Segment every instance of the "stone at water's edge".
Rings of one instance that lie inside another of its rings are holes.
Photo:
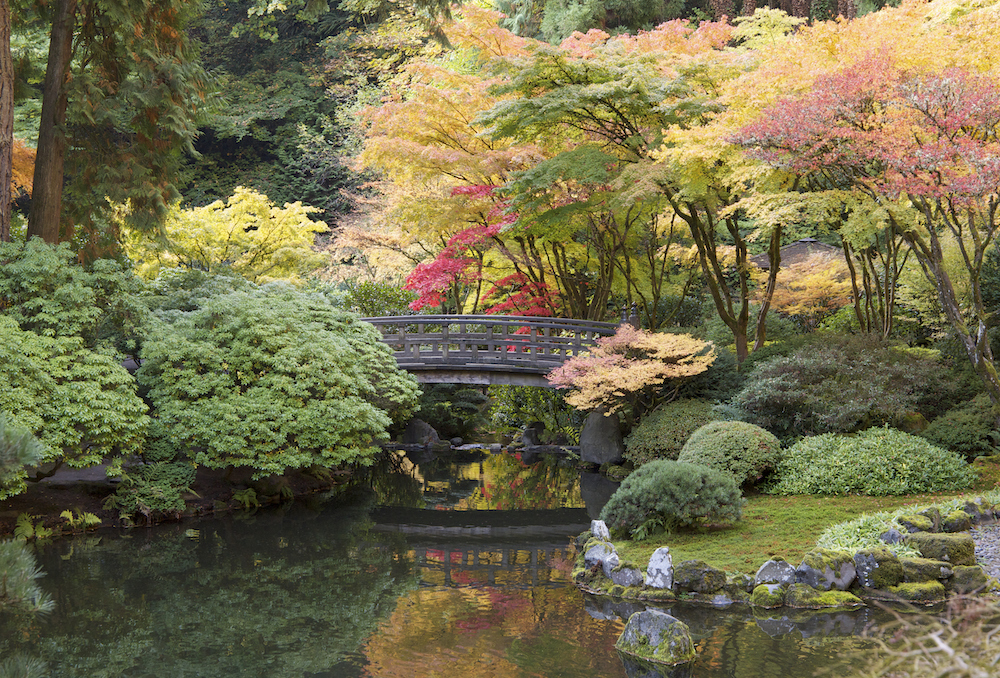
[[[668,614],[653,609],[632,614],[615,646],[619,652],[645,660],[663,664],[679,664],[691,661],[695,658],[695,649],[688,628],[683,622]]]
[[[612,544],[602,542],[591,547],[587,550],[584,556],[584,565],[588,570],[598,566],[605,570],[605,562],[614,555],[617,564],[617,554]]]
[[[671,589],[673,586],[673,567],[672,558],[668,547],[662,547],[653,552],[648,563],[645,584],[651,588],[666,589]]]
[[[843,591],[847,590],[856,579],[856,569],[853,557],[849,552],[824,549],[816,549],[804,555],[801,565],[796,570],[796,582],[828,591],[832,589]]]
[[[884,589],[898,584],[903,581],[904,575],[903,567],[896,555],[887,549],[870,549],[857,552],[853,557],[858,581],[862,587],[876,589]]]
[[[970,566],[976,564],[974,552],[975,548],[974,540],[970,534],[964,533],[949,534],[917,532],[906,536],[905,543],[917,548],[922,557],[947,562],[953,565],[961,565]]]
[[[794,566],[780,558],[774,558],[763,563],[758,570],[754,578],[755,587],[761,584],[779,584],[783,586],[787,586],[796,582],[796,572]]]
[[[709,565],[703,561],[697,560],[688,560],[678,563],[674,568],[674,583],[678,591],[707,594],[719,592],[725,587],[727,580],[725,572]]]
[[[603,541],[610,541],[610,532],[604,520],[592,520],[590,531],[592,536]]]
[[[904,575],[902,581],[913,583],[944,580],[949,578],[954,574],[950,563],[934,559],[922,558],[899,558]]]
[[[619,586],[628,587],[640,586],[643,582],[643,576],[641,571],[637,568],[625,565],[617,565],[611,569],[609,577],[614,584]]]
[[[401,443],[407,445],[433,445],[441,443],[439,435],[435,429],[422,420],[414,418],[410,420],[400,438]]]
[[[600,465],[607,464],[619,464],[624,458],[624,446],[617,413],[606,417],[604,408],[599,408],[589,414],[581,431],[580,446],[580,455],[583,462]]]
[[[990,584],[989,577],[981,566],[956,566],[953,571],[953,575],[948,582],[948,588],[953,592],[960,595],[975,594],[986,590]]]

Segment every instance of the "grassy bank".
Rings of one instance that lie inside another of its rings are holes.
[[[773,556],[780,556],[795,563],[814,546],[819,535],[830,525],[853,519],[861,514],[885,511],[908,505],[922,505],[944,501],[954,494],[923,494],[887,497],[847,496],[841,497],[797,496],[785,497],[762,495],[748,497],[741,521],[731,527],[656,535],[642,541],[614,541],[623,560],[644,564],[656,549],[665,545],[669,547],[675,563],[689,559],[700,559],[726,571],[754,573],[761,563]]]

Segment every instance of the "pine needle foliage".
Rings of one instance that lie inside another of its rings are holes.
[[[739,487],[730,475],[701,465],[668,460],[658,460],[647,463],[628,476],[602,510],[600,517],[617,533],[628,537],[643,538],[658,531],[670,531],[682,528],[689,528],[699,524],[732,522],[740,520],[743,501]]]
[[[54,602],[35,582],[44,575],[38,566],[33,555],[26,545],[19,541],[2,541],[0,545],[0,612],[47,612],[53,610]]]

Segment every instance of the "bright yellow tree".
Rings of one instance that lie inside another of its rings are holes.
[[[139,274],[150,279],[166,268],[189,268],[214,273],[230,270],[254,282],[265,282],[276,279],[297,280],[322,265],[323,257],[313,249],[315,235],[328,229],[323,222],[311,220],[309,215],[320,210],[295,202],[278,208],[265,195],[239,186],[227,201],[217,201],[203,207],[184,209],[174,206],[165,224],[165,244],[144,233],[124,230],[125,250],[135,263]]]

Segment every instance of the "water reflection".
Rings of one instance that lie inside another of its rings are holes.
[[[263,676],[306,678],[406,677],[603,678],[755,678],[812,676],[822,667],[840,667],[849,674],[846,655],[866,643],[855,635],[872,620],[868,611],[852,614],[764,615],[758,620],[745,608],[721,611],[678,604],[662,608],[689,624],[699,655],[691,666],[666,670],[622,660],[613,647],[627,617],[646,605],[582,595],[569,578],[574,556],[569,539],[588,523],[579,474],[556,459],[526,463],[513,455],[412,459],[397,455],[371,482],[380,507],[330,495],[242,519],[217,519],[57,542],[39,550],[40,565],[48,574],[40,584],[57,601],[54,613],[18,628],[0,619],[0,656],[18,655],[47,663],[46,675],[58,677]]]

